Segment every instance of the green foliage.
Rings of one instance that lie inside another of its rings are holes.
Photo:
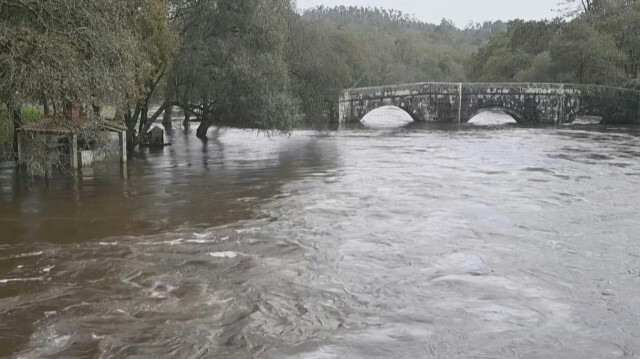
[[[515,75],[515,80],[518,82],[536,82],[549,83],[555,80],[552,74],[552,68],[550,52],[546,51],[537,55],[532,59],[531,64],[528,68],[522,70]]]
[[[161,65],[170,61],[175,40],[168,29],[168,4],[165,0],[7,0],[0,2],[0,102],[8,107],[17,108],[25,103],[37,103],[53,105],[54,116],[61,117],[65,115],[62,110],[70,103],[87,106],[110,105],[125,108],[148,100],[150,83],[154,82],[162,70]],[[8,124],[16,128],[23,121],[17,116]]]
[[[12,143],[13,145],[13,139],[14,127],[9,118],[9,110],[6,108],[0,108],[0,159],[6,159],[10,158]],[[43,118],[44,113],[41,109],[32,107],[22,107],[21,111],[22,119],[25,124],[28,123],[37,121]]]
[[[81,103],[106,102],[120,102],[126,90],[134,85],[135,66],[143,60],[138,55],[139,39],[132,26],[132,21],[137,15],[138,7],[131,0],[7,0],[0,3],[0,101],[6,103],[16,94],[19,102],[37,102],[44,96],[53,101],[61,102],[69,100]]]
[[[438,25],[423,23],[399,11],[370,8],[340,6],[335,8],[318,7],[307,11],[300,17],[294,14],[289,18],[291,33],[287,58],[292,76],[292,86],[300,101],[301,111],[307,123],[321,124],[336,117],[336,103],[341,90],[345,88],[416,82],[463,81],[467,79],[464,69],[464,60],[474,52],[482,42],[504,30],[504,24],[500,22],[468,25],[464,30],[456,28],[451,21],[444,20]]]
[[[22,115],[22,118],[25,124],[28,123],[35,122],[40,120],[44,117],[44,113],[41,109],[33,107],[22,107],[21,111]]]
[[[617,52],[612,40],[607,34],[600,33],[586,21],[576,20],[563,27],[559,34],[550,46],[552,65],[556,80],[560,82],[566,82],[600,84],[619,84],[619,79],[615,65]]]
[[[507,31],[491,39],[467,60],[466,67],[468,76],[474,81],[501,82],[528,81],[536,82],[551,81],[550,77],[545,74],[541,77],[537,77],[543,69],[545,57],[544,52],[548,52],[549,45],[555,36],[558,22],[535,21],[526,22],[521,20],[516,20],[509,23]],[[536,69],[530,69],[535,63]]]
[[[189,111],[202,121],[197,136],[204,137],[209,126],[216,125],[226,125],[286,131],[292,128],[295,118],[295,103],[290,91],[289,73],[285,59],[287,28],[284,15],[292,11],[288,0],[206,0],[199,2],[176,2],[176,18],[174,25],[182,35],[180,48],[177,54],[171,76],[176,79],[174,98],[185,111]]]
[[[608,34],[612,37],[621,57],[618,65],[628,81],[636,79],[640,76],[640,1],[635,0],[617,1],[601,1],[598,13],[592,15],[598,29],[602,32]]]
[[[485,74],[485,66],[493,58],[500,60],[500,53],[504,53],[509,52],[508,46],[509,46],[509,34],[499,34],[493,38],[476,52],[471,55],[465,64],[465,69],[470,80],[475,81],[479,81],[488,77],[490,75]]]
[[[530,21],[526,22],[521,20],[514,20],[508,24],[509,46],[512,51],[518,53],[522,53],[532,55],[537,55],[547,50],[549,45],[554,38],[558,27],[558,22],[534,21]]]
[[[488,61],[484,64],[480,80],[488,82],[511,82],[515,80],[516,75],[528,67],[530,63],[530,56],[526,54],[518,54],[514,53],[508,48],[499,48]]]
[[[537,21],[524,22],[520,20],[510,21],[507,32],[491,39],[469,58],[466,65],[467,74],[471,79],[481,81],[567,82],[574,83],[585,83],[609,85],[634,84],[640,75],[640,0],[609,0],[585,1],[565,0],[564,4],[569,14],[577,16],[569,20]]]

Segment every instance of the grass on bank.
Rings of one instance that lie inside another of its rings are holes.
[[[0,144],[13,143],[13,131],[14,127],[9,117],[9,110],[6,108],[0,108]],[[32,107],[22,107],[21,111],[23,123],[29,123],[38,121],[44,117],[44,111],[38,108]]]
[[[11,158],[12,153],[14,125],[9,117],[9,110],[6,108],[0,108],[0,159],[5,160]],[[23,123],[29,123],[41,120],[44,116],[44,110],[34,107],[26,106],[21,109]]]

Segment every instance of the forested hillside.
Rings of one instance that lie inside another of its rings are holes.
[[[569,19],[558,19],[551,21],[535,21],[531,22],[511,21],[506,32],[494,37],[468,60],[466,71],[471,81],[495,81],[583,83],[609,85],[621,85],[637,87],[640,73],[640,0],[597,0],[583,1],[567,0]]]
[[[327,117],[335,117],[333,112],[340,90],[344,88],[424,81],[464,81],[468,78],[463,67],[467,58],[490,38],[504,31],[507,25],[500,21],[481,24],[471,24],[464,30],[458,29],[450,21],[444,20],[438,25],[423,23],[408,15],[398,11],[373,8],[347,7],[326,8],[320,7],[306,11],[301,17],[292,13],[288,60],[296,93],[300,96],[302,112],[308,122],[326,121]]]

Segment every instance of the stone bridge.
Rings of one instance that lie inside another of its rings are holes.
[[[558,84],[534,84],[518,83],[512,84],[490,83],[417,83],[411,84],[348,89],[341,94],[339,105],[339,119],[341,123],[359,121],[369,112],[383,106],[396,106],[404,110],[416,121],[459,123],[466,123],[479,112],[495,110],[504,112],[512,116],[520,124],[552,124],[571,123],[576,117],[584,115],[602,116],[604,123],[627,124],[638,124],[640,120],[640,91],[621,88],[590,85]]]

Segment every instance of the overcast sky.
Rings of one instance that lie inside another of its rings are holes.
[[[365,6],[397,9],[410,14],[415,14],[418,19],[432,23],[439,23],[443,17],[452,20],[460,27],[464,27],[469,21],[480,22],[490,20],[509,20],[518,18],[527,20],[553,18],[559,15],[556,11],[560,0],[297,0],[298,8],[304,9],[321,5],[333,7],[338,5],[353,6]]]

